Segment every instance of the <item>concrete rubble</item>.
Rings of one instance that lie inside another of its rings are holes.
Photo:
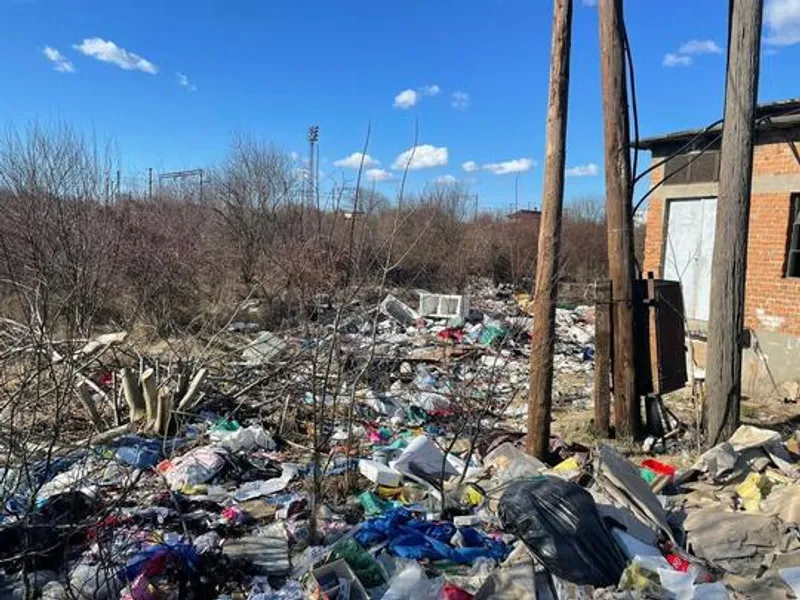
[[[83,418],[95,433],[22,464],[6,461],[1,486],[4,509],[0,530],[0,598],[217,599],[384,598],[388,599],[797,598],[800,588],[800,433],[787,435],[743,425],[729,441],[703,453],[684,445],[694,460],[682,469],[665,457],[633,455],[604,441],[586,446],[554,435],[546,462],[525,454],[522,440],[530,349],[529,297],[481,284],[462,297],[421,293],[419,310],[411,309],[399,292],[377,299],[375,311],[337,310],[323,336],[262,331],[243,321],[228,329],[225,352],[177,373],[169,385],[159,364],[95,364],[81,373],[98,387],[90,399],[97,412]],[[555,405],[577,410],[590,408],[594,357],[592,307],[557,309]],[[104,348],[129,343],[121,333],[84,343],[78,353],[102,353]],[[124,411],[115,384],[128,400],[123,418],[103,429],[113,410]],[[120,372],[119,382],[110,386],[103,372]]]

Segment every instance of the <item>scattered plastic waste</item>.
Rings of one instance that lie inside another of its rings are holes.
[[[675,451],[658,460],[635,449],[635,463],[627,455],[628,446],[594,442],[582,429],[559,428],[575,413],[588,421],[592,398],[594,316],[592,307],[557,308],[553,432],[542,461],[524,451],[530,350],[531,296],[488,286],[459,296],[428,293],[418,312],[384,290],[367,311],[335,304],[329,296],[313,294],[306,308],[316,321],[305,331],[271,333],[244,311],[223,333],[224,357],[208,365],[155,361],[141,352],[141,378],[129,378],[128,389],[144,406],[131,423],[124,405],[118,421],[108,392],[120,384],[117,371],[134,372],[128,353],[121,364],[96,362],[88,386],[103,420],[81,422],[98,430],[88,441],[45,450],[28,444],[34,460],[18,465],[11,451],[0,480],[5,511],[0,522],[0,598],[147,600],[178,597],[261,600],[349,599],[475,599],[750,598],[800,596],[800,471],[800,436],[744,425],[727,441],[701,454],[689,428],[674,429],[667,440],[652,435],[652,448]],[[79,344],[95,357],[125,337],[116,335]],[[108,432],[100,431],[103,421],[122,423]]]

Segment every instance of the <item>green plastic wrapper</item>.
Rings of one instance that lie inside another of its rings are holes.
[[[236,431],[240,428],[240,424],[234,420],[228,420],[221,417],[214,425],[212,428],[213,431],[230,431],[228,432]]]
[[[382,513],[392,507],[392,503],[381,498],[375,494],[369,491],[364,491],[358,498],[365,511],[365,514],[369,516],[374,516]]]
[[[385,580],[381,568],[372,556],[353,538],[347,538],[333,547],[332,560],[344,559],[364,586],[366,588],[371,588],[379,586],[385,583]]]
[[[646,483],[650,484],[654,481],[657,476],[655,472],[648,468],[640,468],[640,474],[642,478]]]

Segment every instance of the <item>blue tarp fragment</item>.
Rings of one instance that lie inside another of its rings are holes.
[[[456,528],[451,522],[429,522],[416,518],[405,508],[395,508],[376,518],[367,520],[355,535],[356,540],[366,547],[389,540],[388,551],[393,554],[402,558],[415,559],[448,560],[462,564],[469,564],[482,556],[502,561],[509,553],[509,547],[502,542],[490,539],[471,527]],[[464,547],[455,548],[449,544],[456,531],[460,532]]]

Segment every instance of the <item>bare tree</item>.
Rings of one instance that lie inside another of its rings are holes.
[[[237,262],[243,283],[249,286],[254,282],[263,253],[269,251],[276,237],[293,237],[294,219],[290,220],[290,231],[280,230],[277,215],[281,209],[291,209],[298,190],[299,179],[290,156],[273,146],[240,134],[233,139],[228,156],[222,165],[212,173],[211,179],[213,192],[212,199],[217,213],[222,217],[229,240],[238,248]]]

